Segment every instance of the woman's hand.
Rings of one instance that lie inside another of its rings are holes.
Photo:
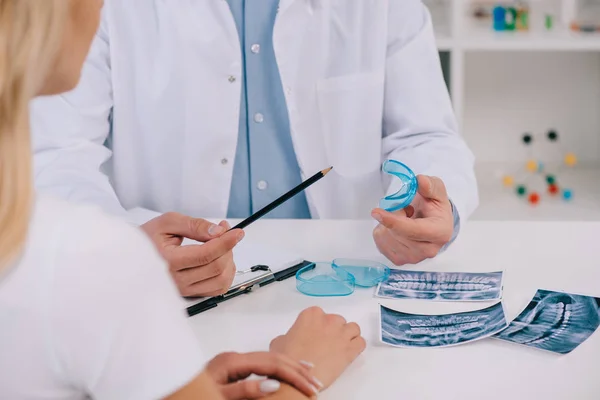
[[[256,399],[275,393],[280,387],[280,380],[294,387],[302,393],[309,397],[313,397],[318,391],[317,386],[320,382],[314,378],[310,370],[311,366],[294,360],[288,356],[281,353],[266,352],[242,353],[223,353],[212,359],[206,367],[206,371],[217,384],[224,398],[229,400]],[[251,374],[269,377],[268,379],[246,380]]]
[[[365,340],[361,336],[360,327],[355,323],[347,323],[345,319],[339,315],[327,314],[317,307],[311,307],[301,313],[294,324],[287,333],[273,340],[270,347],[271,351],[288,355],[294,359],[303,360],[313,364],[311,371],[321,382],[317,383],[320,390],[331,385],[342,373],[362,352],[366,346]]]

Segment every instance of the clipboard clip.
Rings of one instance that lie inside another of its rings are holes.
[[[270,271],[270,268],[266,265],[255,265],[249,269],[241,271],[237,271],[236,274],[237,275],[241,275],[253,272],[264,271]]]
[[[274,273],[267,265],[256,265],[247,270],[240,271],[236,274],[242,275],[247,273],[263,271],[264,272],[243,282],[231,287],[228,292],[222,295],[211,297],[186,308],[187,312],[190,317],[216,307],[220,303],[243,294],[254,292],[257,289],[274,282],[279,282],[295,276],[298,270],[312,263],[305,260],[298,260],[286,269]]]
[[[249,280],[234,286],[232,286],[228,292],[222,295],[223,300],[236,296],[240,294],[247,293],[253,291],[275,279],[275,277],[273,273],[268,266],[259,265],[245,271],[239,271],[243,273],[262,271],[266,271],[265,273],[255,277]],[[255,270],[254,268],[260,268]]]

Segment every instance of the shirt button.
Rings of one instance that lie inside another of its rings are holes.
[[[259,181],[258,180],[257,187],[260,190],[265,190],[268,186],[267,182],[263,180]]]
[[[251,47],[251,49],[252,53],[257,54],[260,52],[260,45],[258,44],[253,44]]]
[[[228,81],[231,83],[235,82],[236,80],[235,76],[232,76],[232,75],[228,77]]]
[[[256,113],[254,116],[254,121],[257,123],[262,123],[264,121],[264,117],[263,114],[259,113]]]
[[[228,159],[227,158],[223,158],[222,160],[221,158],[221,163],[222,165],[226,165],[228,163]]]

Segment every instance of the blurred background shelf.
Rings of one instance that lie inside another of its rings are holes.
[[[452,41],[452,47],[460,48],[469,51],[587,51],[600,51],[600,34],[594,33],[580,33],[567,30],[558,30],[550,32],[541,31],[521,32],[495,32],[491,30],[479,29],[475,29],[465,33],[463,38]]]
[[[571,22],[600,26],[600,0],[532,0],[519,2],[515,0],[423,0],[431,13],[443,70],[462,134],[476,156],[481,201],[473,219],[576,220],[600,220],[600,33],[575,32],[571,28]],[[571,202],[549,200],[532,207],[504,188],[497,173],[502,166],[523,165],[531,157],[557,162],[567,152],[574,152],[581,161],[576,169],[564,172],[562,178],[571,182],[575,195]],[[474,8],[498,5],[513,5],[526,4],[530,9],[528,30],[498,32],[493,29],[491,20],[474,16]],[[551,128],[560,134],[560,149],[544,144],[533,155],[522,143],[523,133],[530,133],[539,139]],[[545,24],[547,14],[552,18],[551,30]]]

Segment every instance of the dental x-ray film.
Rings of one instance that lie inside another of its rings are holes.
[[[532,300],[521,314],[503,331],[493,337],[495,338],[561,354],[568,354],[591,336],[600,325],[600,298],[543,290],[538,290]]]
[[[380,340],[384,343],[398,347],[415,347],[420,348],[445,347],[463,344],[489,337],[506,328],[507,324],[502,304],[498,302],[492,306],[476,311],[439,315],[421,315],[405,313],[393,310],[384,306],[380,306]]]
[[[377,297],[401,299],[414,299],[436,301],[483,301],[498,300],[502,298],[502,288],[503,272],[477,273],[453,272],[433,272],[398,270],[392,269],[389,278],[378,285],[376,292]]]

